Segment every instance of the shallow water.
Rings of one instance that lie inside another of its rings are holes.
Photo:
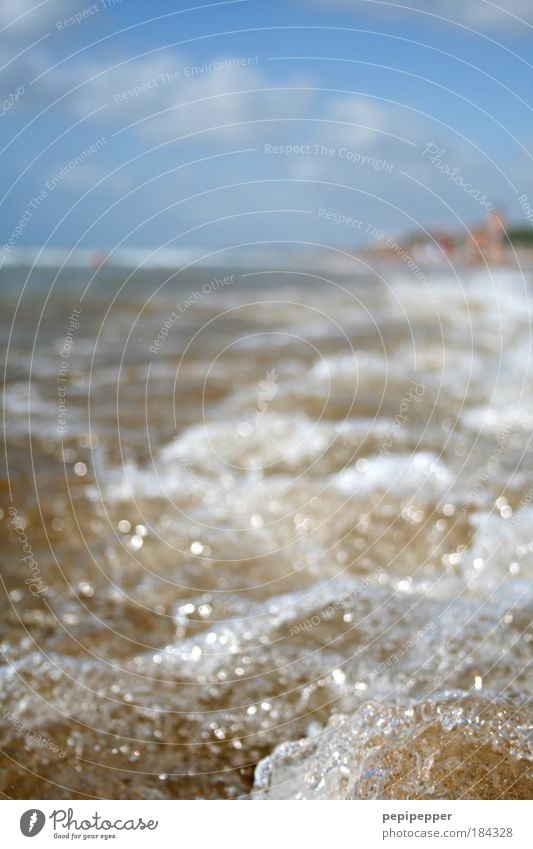
[[[7,466],[2,474],[3,504],[2,690],[0,791],[14,798],[233,798],[252,793],[263,798],[521,798],[532,794],[531,710],[533,455],[529,449],[533,422],[530,275],[517,271],[426,271],[424,280],[392,267],[328,277],[299,272],[191,271],[169,278],[161,271],[100,270],[93,279],[83,270],[40,269],[32,275],[13,320],[23,270],[6,268],[1,333],[8,345],[6,391]]]

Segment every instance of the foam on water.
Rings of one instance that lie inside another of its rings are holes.
[[[389,707],[369,702],[350,718],[338,715],[318,737],[282,745],[256,769],[255,798],[266,799],[528,799],[531,787],[531,769],[529,763],[533,754],[527,728],[531,714],[519,701],[493,700],[460,692],[452,692],[433,699],[402,707]]]
[[[149,349],[177,299],[183,303],[196,280],[146,303],[136,287],[109,315],[102,290],[85,302],[67,367],[67,433],[58,432],[56,371],[67,315],[63,293],[51,299],[37,339],[22,316],[14,330],[6,396],[7,454],[12,497],[39,569],[39,593],[28,593],[28,572],[7,512],[4,581],[0,790],[9,796],[32,798],[234,798],[251,793],[262,798],[515,798],[531,794],[531,710],[533,460],[528,446],[531,407],[530,309],[521,275],[462,275],[461,280],[435,272],[428,275],[433,301],[405,273],[389,279],[343,278],[334,285],[288,274],[258,288],[253,276],[190,306],[155,356]]]

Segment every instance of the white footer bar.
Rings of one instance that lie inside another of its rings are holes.
[[[1,801],[2,845],[6,847],[32,846],[36,848],[74,844],[118,847],[162,847],[203,849],[207,847],[242,849],[332,849],[341,845],[350,849],[381,847],[436,847],[506,847],[510,849],[525,849],[533,846],[532,825],[533,803],[525,801],[393,802],[311,802],[135,801],[35,801]]]

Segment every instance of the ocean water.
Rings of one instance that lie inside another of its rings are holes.
[[[531,349],[531,273],[518,270],[425,270],[416,276],[404,265],[368,270],[343,268],[332,278],[322,269],[221,267],[187,270],[63,267],[48,263],[36,268],[12,264],[3,268],[1,334],[6,350],[2,520],[0,791],[11,798],[528,798],[533,793],[531,696],[533,537],[533,375]]]

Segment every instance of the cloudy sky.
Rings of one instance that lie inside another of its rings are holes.
[[[0,59],[3,77],[1,114],[2,244],[110,247],[122,244],[142,247],[234,244],[280,240],[346,245],[364,240],[369,225],[394,234],[441,226],[461,230],[483,217],[489,204],[503,205],[512,221],[523,223],[523,194],[533,205],[532,84],[533,7],[530,0],[462,0],[406,0],[402,4],[375,0],[237,0],[216,3],[125,0],[3,0],[0,9]],[[360,227],[348,227],[320,214],[323,209],[359,220]]]

